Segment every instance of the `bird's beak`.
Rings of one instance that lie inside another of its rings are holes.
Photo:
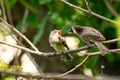
[[[60,38],[61,34],[61,30],[58,30],[58,35]]]
[[[61,34],[61,30],[58,30],[58,34]]]

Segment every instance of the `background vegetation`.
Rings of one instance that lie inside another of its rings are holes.
[[[7,16],[8,22],[12,25],[13,25],[21,32],[25,35],[33,42],[35,46],[37,46],[39,50],[43,52],[47,52],[54,51],[50,46],[48,40],[49,34],[51,30],[56,29],[61,29],[64,36],[69,29],[70,29],[72,25],[77,25],[88,26],[93,27],[101,32],[106,38],[106,40],[114,39],[115,38],[120,37],[120,27],[118,24],[117,26],[112,23],[94,16],[89,13],[84,12],[71,7],[63,3],[59,0],[2,0],[4,1],[5,11]],[[84,65],[84,66],[79,69],[77,69],[72,73],[77,73],[79,74],[84,72],[82,72],[84,68],[90,68],[92,71],[94,75],[103,73],[101,71],[101,65],[103,65],[106,67],[102,70],[104,74],[116,75],[120,75],[120,55],[118,54],[111,53],[104,56],[104,57],[99,55],[93,56],[90,57]],[[120,8],[120,2],[119,0],[89,0],[90,8],[92,11],[98,14],[115,21],[120,22],[119,18]],[[63,62],[59,59],[56,59],[59,57],[42,58],[38,56],[35,56],[38,63],[43,66],[43,71],[46,72],[53,72],[57,73],[64,72],[70,69],[76,65],[81,62],[82,58],[75,54],[72,55],[74,55],[74,59],[72,63],[70,62]],[[77,6],[82,8],[87,9],[87,7],[84,0],[66,0],[69,2]],[[120,42],[116,42],[118,43],[113,43],[105,45],[110,49],[120,48]],[[110,10],[105,2],[106,1],[113,7],[114,12]],[[20,42],[28,47],[31,47],[26,44],[24,40]],[[96,51],[96,49],[92,49],[89,51]],[[5,16],[2,13],[1,17]],[[83,43],[81,43],[80,46],[83,46]],[[41,63],[44,62],[44,65]],[[46,66],[50,65],[49,66],[49,67]]]

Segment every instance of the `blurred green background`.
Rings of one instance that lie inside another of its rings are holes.
[[[72,25],[77,25],[88,26],[93,27],[101,32],[106,38],[106,40],[108,40],[120,37],[120,25],[115,25],[111,23],[104,20],[102,20],[96,17],[78,10],[72,8],[67,5],[66,5],[58,0],[3,0],[4,2],[6,12],[8,20],[9,23],[13,25],[21,32],[25,35],[33,42],[35,46],[37,46],[40,51],[47,52],[54,51],[50,46],[48,40],[49,34],[51,30],[56,29],[61,29],[63,34],[67,34],[65,33],[70,29]],[[103,73],[106,74],[116,75],[120,75],[120,55],[112,53],[104,56],[97,55],[95,56],[91,56],[84,65],[80,68],[74,71],[73,73],[79,74],[84,72],[82,72],[84,68],[90,68],[95,75],[97,74],[101,74],[101,65],[105,65],[105,69],[103,69]],[[37,61],[41,67],[42,66],[44,72],[53,72],[57,73],[64,72],[72,68],[76,65],[80,63],[83,58],[82,58],[75,54],[73,54],[74,58],[75,59],[71,62],[63,62],[59,59],[56,58],[58,57],[52,57],[45,59],[45,60],[38,56],[35,56]],[[98,14],[99,14],[112,20],[115,20],[120,23],[119,15],[120,13],[120,1],[114,0],[107,0],[107,1],[113,8],[116,12],[116,14],[114,14],[109,10],[104,1],[105,0],[90,0],[90,6],[91,10]],[[77,6],[87,9],[84,0],[66,0],[69,2]],[[120,42],[116,42],[114,43],[107,44],[105,45],[109,48],[107,49],[112,49],[119,48],[120,46]],[[30,47],[23,39],[22,43],[28,47]],[[94,48],[90,50],[93,51],[97,51]],[[44,65],[40,62],[45,61]],[[79,45],[82,46],[84,45]]]

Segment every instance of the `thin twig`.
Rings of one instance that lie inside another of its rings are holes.
[[[7,12],[6,10],[8,18],[8,19],[11,25],[14,25],[12,16],[11,12],[10,8],[11,9],[10,7],[10,3],[8,1],[10,0],[6,0],[6,8]]]
[[[33,49],[39,52],[39,51],[32,43],[28,38],[24,35],[11,25],[9,24],[4,20],[0,17],[1,22],[2,21],[12,29],[22,37]]]
[[[3,14],[3,17],[6,22],[7,20],[7,19],[5,10],[3,0],[0,0],[1,2],[1,6]]]
[[[1,29],[6,30],[6,33],[7,31],[9,35],[10,34],[12,38],[16,41],[17,41],[16,37],[12,32],[9,27],[2,23],[0,23]]]
[[[117,52],[120,52],[120,49],[112,49],[108,51],[111,53],[115,53],[120,54],[120,53]],[[98,55],[102,53],[100,52],[95,52],[91,53],[87,53],[85,54],[91,56],[94,55]],[[109,54],[109,53],[108,52],[108,54]]]
[[[91,12],[90,5],[90,1],[88,0],[84,0],[86,5],[89,12]]]
[[[29,10],[26,6],[25,8],[24,15],[22,21],[22,26],[24,26],[26,22],[29,12]]]
[[[37,55],[42,54],[42,52],[38,52],[24,47],[16,45],[12,45],[2,41],[0,41],[0,44],[4,44],[8,46],[9,46],[23,50],[31,53],[37,54],[39,54]]]
[[[60,76],[64,76],[72,72],[78,68],[86,62],[89,57],[89,54],[81,63],[77,65],[73,68],[70,70],[62,74],[58,75],[60,78]]]
[[[109,0],[103,0],[110,12],[116,17],[118,16],[118,14],[112,6],[108,1]]]
[[[64,3],[65,3],[65,4],[70,6],[71,7],[79,10],[90,14],[95,16],[103,20],[110,22],[110,23],[119,24],[119,23],[110,19],[100,15],[92,11],[90,13],[89,10],[84,9],[80,7],[74,5],[70,3],[65,0],[59,0]]]
[[[111,0],[109,1],[116,2],[120,2],[120,0]]]
[[[103,42],[104,44],[109,43],[113,43],[117,41],[120,41],[120,38],[118,38],[109,40]]]

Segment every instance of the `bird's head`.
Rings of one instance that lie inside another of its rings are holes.
[[[78,31],[80,34],[83,30],[83,27],[76,25],[72,26],[72,28],[67,32],[69,33],[73,33],[78,34]]]
[[[51,31],[51,32],[49,37],[51,41],[52,40],[54,42],[59,42],[59,38],[61,37],[61,30],[55,30]]]

